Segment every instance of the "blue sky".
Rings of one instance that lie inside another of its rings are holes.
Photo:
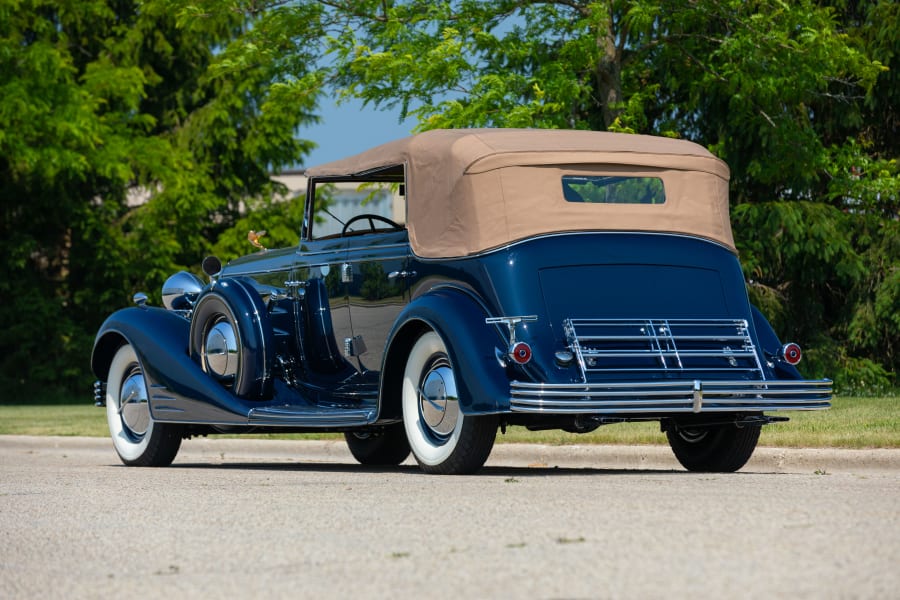
[[[304,159],[303,168],[346,157],[386,142],[410,135],[415,122],[412,118],[399,123],[399,108],[392,110],[378,110],[370,105],[363,108],[361,100],[352,99],[343,102],[339,105],[332,101],[324,100],[318,108],[318,112],[322,120],[320,124],[302,129],[299,135],[304,139],[310,139],[320,146]]]

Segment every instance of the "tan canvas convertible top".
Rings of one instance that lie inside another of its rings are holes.
[[[403,165],[406,173],[407,215],[411,247],[418,256],[429,258],[465,256],[540,234],[579,231],[639,231],[683,233],[711,239],[735,250],[728,214],[728,167],[701,146],[685,141],[658,137],[586,131],[505,129],[461,129],[457,130],[433,130],[385,144],[354,156],[308,169],[308,177],[356,177]],[[609,204],[568,202],[563,195],[563,175],[629,175],[662,179],[666,197],[664,204]]]

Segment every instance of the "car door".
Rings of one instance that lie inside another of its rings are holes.
[[[408,231],[404,230],[368,234],[349,238],[346,261],[343,266],[344,272],[349,274],[348,289],[349,307],[353,337],[345,341],[345,355],[352,358],[351,362],[363,373],[380,372],[389,332],[409,299],[409,281],[415,276],[408,270],[409,258]]]
[[[298,278],[304,280],[307,330],[315,333],[313,342],[307,343],[317,352],[308,363],[335,374],[320,387],[332,390],[331,396],[339,400],[368,401],[377,398],[379,373],[387,335],[408,298],[408,235],[402,223],[405,219],[405,201],[400,183],[401,168],[391,178],[375,180],[331,178],[312,181],[307,198],[308,206],[317,201],[316,209],[308,208],[304,235],[306,251],[301,253],[306,266],[297,270]],[[312,316],[331,315],[330,325]]]

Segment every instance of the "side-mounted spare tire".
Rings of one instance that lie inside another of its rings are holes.
[[[190,351],[192,357],[204,371],[239,397],[250,399],[264,399],[270,396],[272,388],[273,338],[272,329],[264,303],[250,282],[236,278],[219,280],[198,299],[194,307],[190,332]]]

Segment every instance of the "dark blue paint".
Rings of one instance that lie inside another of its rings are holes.
[[[312,302],[328,302],[327,294],[313,293],[308,298],[283,299],[266,306],[257,293],[289,294],[277,284],[288,276],[313,277],[302,254],[284,251],[253,255],[226,269],[213,290],[227,298],[235,309],[246,351],[260,378],[277,381],[260,400],[237,397],[205,373],[189,350],[190,322],[174,313],[154,308],[129,308],[113,314],[100,328],[92,361],[95,373],[103,380],[115,347],[124,339],[134,347],[151,387],[151,407],[156,420],[191,423],[247,424],[252,408],[272,407],[303,412],[311,408],[338,412],[347,407],[365,407],[366,398],[380,393],[384,404],[379,418],[386,422],[398,419],[397,384],[412,337],[427,326],[443,337],[456,372],[463,411],[468,414],[508,411],[510,380],[556,383],[580,382],[580,371],[574,366],[558,366],[553,354],[567,345],[561,322],[566,318],[698,318],[723,317],[748,320],[757,345],[774,354],[781,344],[761,314],[749,305],[739,262],[733,253],[716,243],[680,235],[624,233],[581,233],[544,236],[477,256],[445,260],[422,260],[410,255],[409,301],[392,326],[380,370],[391,378],[388,386],[375,372],[335,369],[335,361],[344,362],[332,340],[314,339],[307,351],[333,357],[331,361],[302,360],[294,327],[303,326],[306,335],[325,334],[309,324],[309,309],[329,310]],[[536,321],[517,325],[516,337],[532,346],[534,357],[527,366],[502,365],[495,354],[506,351],[509,341],[506,326],[484,324],[487,316],[537,316]],[[775,361],[775,370],[766,375],[798,379],[797,369]],[[378,236],[358,236],[343,240],[350,246],[372,244]],[[278,274],[262,282],[252,274],[257,264],[261,273]],[[288,374],[297,380],[295,386],[287,385]]]
[[[501,412],[509,408],[509,379],[505,368],[501,366],[495,355],[495,349],[506,349],[506,343],[494,326],[485,324],[485,318],[489,316],[481,305],[463,290],[447,286],[442,286],[418,297],[401,313],[389,338],[389,344],[396,337],[397,332],[412,321],[420,321],[439,334],[446,346],[455,372],[457,387],[460,394],[460,403],[464,413],[472,414]]]

